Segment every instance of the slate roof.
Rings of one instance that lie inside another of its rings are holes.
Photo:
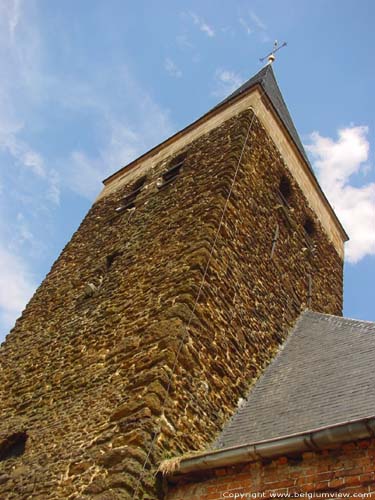
[[[225,448],[289,435],[375,415],[375,323],[361,321],[306,311],[301,315],[286,342],[270,365],[252,389],[247,399],[224,429],[214,447]]]
[[[292,119],[277,83],[272,66],[273,65],[267,65],[235,91],[225,99],[218,104],[214,109],[238,96],[257,84],[260,84],[272,103],[279,117],[287,129],[298,149],[312,171],[313,171]]]

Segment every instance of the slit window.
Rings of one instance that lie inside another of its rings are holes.
[[[290,182],[286,176],[282,176],[282,177],[279,184],[279,195],[282,201],[285,205],[289,206],[292,194],[292,190]]]
[[[108,271],[114,262],[121,254],[121,252],[120,251],[116,251],[106,256],[106,270]]]
[[[28,438],[26,432],[19,432],[11,435],[6,438],[0,442],[0,461],[4,461],[11,458],[19,457],[25,452],[26,442]]]
[[[121,201],[121,205],[120,206],[116,208],[116,212],[119,213],[123,212],[124,210],[128,210],[134,208],[135,208],[135,201],[138,196],[140,193],[146,181],[146,176],[144,176],[140,178],[132,185],[131,190]]]
[[[313,237],[315,233],[315,227],[314,223],[311,218],[307,217],[305,221],[303,226],[306,234],[310,239],[313,238]]]
[[[181,154],[174,158],[170,164],[169,168],[163,173],[162,177],[158,183],[158,187],[161,188],[175,180],[179,175],[182,167],[183,167],[186,156],[185,154]]]

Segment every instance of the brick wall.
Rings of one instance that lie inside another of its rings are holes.
[[[344,494],[349,498],[358,498],[359,493],[367,493],[366,498],[375,498],[375,440],[363,440],[358,442],[348,443],[337,449],[305,453],[301,456],[292,458],[281,457],[268,463],[257,462],[225,469],[219,469],[205,473],[199,478],[185,478],[189,483],[169,486],[166,500],[214,500],[252,498],[271,498],[276,494],[307,498],[307,494],[329,492],[339,498],[339,494]]]
[[[95,203],[43,282],[0,349],[0,442],[16,432],[28,431],[25,454],[0,461],[0,498],[16,499],[30,495],[38,500],[94,497],[99,500],[131,497],[159,420],[178,346],[191,317],[190,328],[173,375],[171,389],[158,437],[150,457],[152,469],[164,458],[206,447],[216,436],[256,376],[271,359],[301,311],[308,306],[309,275],[312,279],[311,309],[341,315],[342,301],[342,261],[294,180],[290,178],[293,192],[290,209],[284,210],[277,193],[281,175],[290,176],[276,147],[250,111],[246,111],[188,145],[181,176],[160,191],[155,184],[172,158],[156,163],[147,173],[146,184],[135,201],[136,211],[117,213],[123,197],[133,190],[133,181]],[[250,123],[251,133],[197,307],[193,307]],[[306,244],[303,225],[306,215],[316,221],[313,246]],[[153,474],[145,475],[138,498],[155,496]],[[84,297],[85,286],[100,276],[104,276],[99,292],[90,297]],[[281,229],[272,260],[270,256],[276,223]]]

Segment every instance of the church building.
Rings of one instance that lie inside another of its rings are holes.
[[[375,353],[375,324],[342,318],[344,242],[349,239],[317,181],[275,79],[271,58],[268,64],[230,96],[188,126],[104,180],[104,188],[21,315],[0,349],[0,500],[66,500],[175,499],[272,498],[274,494],[295,495],[324,492],[371,495],[375,488],[375,373],[372,367]]]

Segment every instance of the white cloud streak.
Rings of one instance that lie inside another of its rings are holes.
[[[261,19],[254,11],[249,11],[238,18],[238,22],[242,27],[247,35],[251,35],[255,34],[259,38],[262,43],[267,43],[271,40],[267,32],[267,27],[265,23]]]
[[[259,17],[255,12],[251,11],[250,14],[250,16],[252,20],[258,28],[262,30],[266,30],[267,28],[267,26],[265,24]]]
[[[19,127],[16,131],[12,129],[7,122],[6,117],[2,116],[0,111],[0,150],[2,150],[9,153],[19,164],[28,169],[35,175],[41,177],[46,177],[46,171],[42,155],[35,151],[26,143],[18,138],[17,134],[21,131],[23,127]]]
[[[173,77],[177,78],[181,78],[182,76],[182,72],[174,62],[172,59],[168,58],[166,58],[164,62],[164,67],[168,74]]]
[[[199,29],[209,37],[213,37],[215,36],[215,32],[214,28],[207,23],[199,16],[195,13],[194,12],[190,12],[189,14],[195,25],[197,25]]]
[[[0,13],[1,17],[5,20],[5,22],[10,38],[13,39],[16,28],[17,27],[20,15],[20,0],[3,0],[0,4]]]
[[[0,70],[0,188],[2,193],[0,206],[0,335],[11,327],[35,289],[35,278],[31,270],[42,267],[41,261],[51,244],[48,239],[58,227],[49,228],[50,219],[59,202],[61,190],[71,191],[90,200],[100,192],[102,180],[172,132],[168,112],[158,106],[147,91],[122,67],[104,69],[88,65],[91,74],[82,78],[72,75],[57,75],[49,72],[44,57],[48,50],[38,31],[39,19],[36,4],[13,0],[1,0],[0,5],[0,56],[2,63]],[[90,118],[87,123],[92,139],[82,145],[73,142],[57,154],[53,152],[53,144],[49,143],[47,152],[35,145],[43,133],[43,127],[47,127],[44,117],[50,118],[56,110],[73,121]],[[33,129],[35,115],[39,119]],[[43,216],[43,230],[39,222]]]
[[[244,81],[242,77],[238,74],[233,71],[228,70],[224,69],[217,69],[215,73],[215,88],[212,95],[218,98],[223,98],[229,95],[241,85]]]
[[[0,244],[0,260],[1,264],[0,281],[0,325],[2,329],[9,330],[13,325],[21,311],[32,295],[35,289],[35,284],[32,277],[27,268],[23,260],[7,250],[4,246]]]
[[[363,183],[363,179],[359,184],[358,179],[369,171],[368,161],[370,145],[368,139],[368,126],[353,126],[339,129],[337,140],[322,136],[317,132],[313,132],[310,136],[310,144],[305,146],[312,157],[313,165],[321,185],[350,238],[346,246],[346,257],[349,262],[355,263],[368,255],[375,255],[375,182]],[[356,180],[352,177],[357,176]]]
[[[124,94],[130,96],[135,108],[136,119],[132,120],[132,126],[128,124],[125,116],[118,117],[109,112],[100,117],[105,127],[103,134],[105,138],[103,146],[93,154],[83,150],[72,151],[68,159],[63,159],[59,162],[65,166],[65,181],[71,190],[87,198],[91,199],[98,194],[102,186],[101,181],[106,177],[135,159],[141,154],[173,133],[168,111],[162,109],[128,72],[125,67],[121,74]]]
[[[253,29],[250,26],[246,21],[244,18],[240,17],[239,20],[240,25],[244,28],[245,32],[249,35],[253,33]]]

